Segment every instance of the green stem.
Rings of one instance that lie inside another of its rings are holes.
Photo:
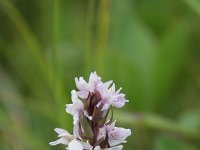
[[[98,21],[97,24],[98,24],[97,33],[96,50],[96,61],[98,70],[103,74],[104,74],[105,68],[106,57],[107,49],[108,34],[109,30],[109,20],[110,2],[112,1],[108,0],[100,0],[99,3]]]
[[[63,67],[61,55],[60,40],[60,14],[61,0],[54,0],[54,5],[53,20],[54,46],[52,53],[53,55],[53,71],[54,83],[52,89],[53,93],[54,91],[54,96],[57,104],[57,108],[58,106],[59,110],[63,110],[64,107],[66,102],[64,101],[65,97],[63,93],[64,93],[64,89],[63,82],[64,84],[63,78],[63,74],[62,69]],[[65,112],[63,111],[59,111],[59,121],[61,126],[64,126],[65,124],[65,120],[64,122],[63,116],[65,116]]]
[[[85,73],[86,75],[90,72],[92,71],[92,67],[93,67],[91,62],[92,58],[92,56],[93,50],[92,52],[93,45],[92,47],[93,39],[94,41],[92,34],[93,36],[93,29],[94,25],[95,9],[95,0],[89,0],[88,5],[87,16],[86,20],[85,37],[85,67],[86,71]]]
[[[99,0],[97,1],[93,0],[89,0],[86,27],[85,40],[86,38],[85,44],[86,42],[85,50],[86,48],[85,55],[85,62],[87,73],[91,71],[92,71],[96,70],[102,74],[104,74],[105,65],[106,59],[107,45],[109,26],[109,18],[110,4],[110,0]],[[98,6],[98,8],[95,7]]]

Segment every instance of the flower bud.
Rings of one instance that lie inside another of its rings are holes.
[[[94,135],[91,125],[91,124],[90,120],[83,115],[80,115],[80,119],[79,117],[80,122],[80,126],[83,130],[84,137],[87,137],[88,139],[92,139]]]

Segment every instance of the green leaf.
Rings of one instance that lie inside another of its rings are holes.
[[[200,17],[200,1],[198,0],[184,0],[192,9],[195,13],[196,12]]]
[[[181,72],[183,68],[180,66],[183,66],[186,57],[189,50],[187,48],[188,44],[188,39],[190,35],[190,30],[187,22],[183,21],[179,21],[175,23],[174,23],[163,36],[160,43],[160,46],[158,50],[157,57],[155,60],[155,68],[154,81],[155,87],[154,92],[155,98],[157,101],[157,107],[161,109],[166,106],[170,104],[170,100],[165,98],[166,96],[170,94],[172,88],[173,88],[174,84],[177,79],[176,76],[178,76]]]

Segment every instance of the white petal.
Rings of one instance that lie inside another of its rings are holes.
[[[104,111],[109,109],[110,105],[111,104],[105,103],[102,108],[101,111]]]
[[[81,100],[77,99],[76,98],[76,102],[75,100],[73,104],[67,104],[66,107],[66,112],[72,115],[75,115],[77,112],[78,114],[83,111],[84,107],[83,102]]]
[[[112,87],[109,89],[113,94],[115,91],[115,84],[113,83]]]
[[[106,126],[106,131],[109,133],[111,133],[114,129],[116,121],[116,120],[112,122],[112,124]],[[109,119],[108,122],[110,121]]]
[[[63,135],[70,135],[69,132],[63,129],[59,128],[55,128],[54,131],[60,135],[58,136]]]
[[[68,145],[69,142],[63,137],[62,137],[57,140],[49,143],[50,145],[54,145],[61,144]]]
[[[123,93],[119,94],[113,95],[113,101],[112,106],[117,107],[115,108],[120,108],[124,106],[126,102],[127,102],[129,101],[125,99],[125,94],[121,94]]]
[[[103,88],[104,86],[104,90],[107,90],[113,81],[111,80],[109,82],[108,80],[105,84],[104,82]]]
[[[66,107],[66,112],[72,115],[73,117],[73,123],[74,125],[78,123],[80,113],[82,113],[84,108],[83,103],[82,105],[82,101],[81,104],[76,103],[72,104],[67,104]]]
[[[79,99],[76,91],[74,90],[72,90],[71,93],[71,98],[73,103],[77,102],[78,100],[79,102]]]
[[[79,131],[79,124],[77,124],[79,123],[75,124],[73,130],[73,134],[75,138],[80,138]]]
[[[73,99],[74,101],[77,97],[76,91],[74,90],[71,91],[71,98],[73,103]]]
[[[84,91],[88,91],[89,89],[87,82],[83,79],[83,77],[78,78],[80,79],[76,78],[75,77],[75,82],[78,89]]]
[[[97,140],[101,139],[103,136],[105,139],[106,135],[106,130],[105,126],[101,128],[100,127],[99,132],[97,138]]]
[[[74,104],[67,104],[66,107],[66,112],[72,115],[74,115],[76,112],[77,111],[73,108],[75,107]]]
[[[126,102],[128,102],[126,99],[122,98],[118,98],[115,100],[113,100],[112,106],[117,107],[115,108],[120,108],[124,106]]]
[[[100,146],[97,146],[93,149],[96,150],[101,150]]]
[[[71,150],[83,150],[83,147],[81,143],[74,139],[74,140],[71,141],[68,145],[68,149]]]
[[[94,90],[97,86],[100,82],[101,84],[101,79],[96,73],[95,71],[93,74],[93,71],[90,75],[89,79],[89,83],[87,84],[89,84],[89,88],[91,92],[94,92]]]
[[[83,99],[87,99],[89,94],[89,92],[87,91],[78,91],[77,94],[79,98]]]
[[[129,129],[120,128],[114,127],[114,130],[108,133],[109,135],[109,141],[108,141],[110,145],[111,146],[115,146],[119,144],[124,142],[127,137],[131,135],[131,130]]]
[[[85,142],[79,141],[82,145],[84,150],[91,150],[93,148],[90,144]]]
[[[73,124],[76,125],[78,124],[79,118],[79,114],[77,112],[73,117]]]

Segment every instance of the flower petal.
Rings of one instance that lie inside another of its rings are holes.
[[[87,99],[89,94],[89,92],[87,91],[78,91],[77,94],[79,98],[83,99]]]
[[[64,135],[68,135],[66,136],[70,135],[69,132],[63,129],[59,128],[55,128],[54,131],[60,135],[57,136]]]
[[[67,104],[66,107],[66,112],[72,115],[74,115],[78,113],[78,114],[83,111],[84,107],[84,105],[82,101],[79,99],[77,98],[73,100],[73,104]]]
[[[93,148],[90,144],[85,142],[79,141],[82,145],[84,150],[91,150]]]
[[[127,137],[131,135],[131,131],[130,129],[126,129],[122,128],[114,127],[114,130],[108,133],[109,139],[108,143],[109,141],[110,146],[115,146],[119,144],[124,142]]]
[[[74,140],[71,141],[68,145],[68,149],[71,150],[83,150],[83,147],[81,143],[74,139]]]
[[[94,92],[94,90],[97,86],[97,85],[101,83],[101,78],[95,73],[97,72],[92,72],[90,75],[88,85],[89,83],[89,88],[91,92]]]
[[[78,89],[84,91],[88,91],[89,89],[87,82],[83,79],[83,77],[78,78],[80,79],[76,78],[75,77],[75,82]]]
[[[113,101],[112,106],[117,107],[115,108],[120,108],[124,106],[126,102],[127,102],[129,101],[125,99],[125,94],[119,94],[112,97],[114,98]]]
[[[49,144],[55,146],[53,145],[61,144],[68,145],[69,142],[63,137],[62,137],[57,140],[49,143]]]

